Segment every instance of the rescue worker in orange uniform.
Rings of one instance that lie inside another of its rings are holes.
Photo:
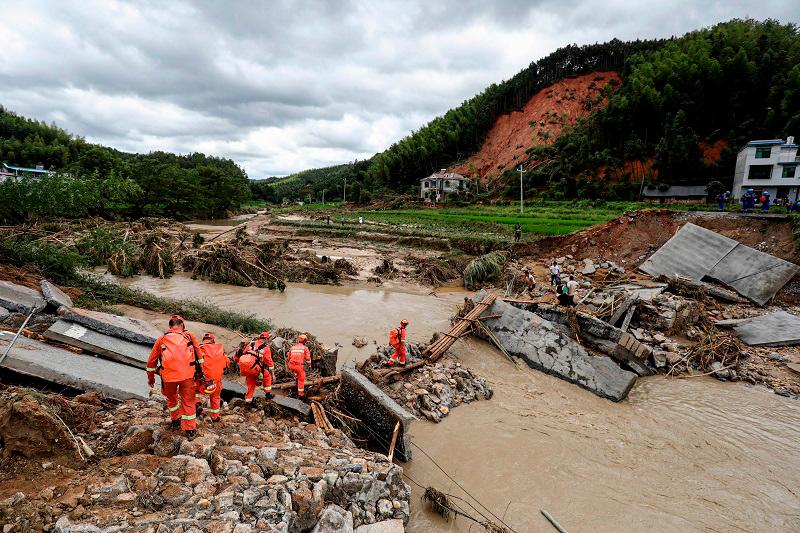
[[[288,362],[289,370],[295,374],[297,379],[297,394],[299,398],[305,396],[304,388],[306,376],[305,364],[308,363],[309,371],[311,367],[311,357],[309,348],[306,346],[307,338],[306,334],[300,334],[297,339],[297,344],[291,347],[288,356]]]
[[[217,423],[220,418],[221,394],[223,388],[222,379],[224,372],[230,365],[230,360],[224,351],[223,344],[217,343],[214,333],[206,332],[203,337],[200,347],[202,355],[202,369],[205,380],[197,380],[196,412],[198,416],[202,413],[202,404],[203,396],[209,396],[209,405],[208,412],[212,422]],[[213,382],[214,387],[209,391],[206,385],[207,380]]]
[[[169,330],[157,339],[150,354],[146,368],[148,384],[152,388],[155,384],[155,374],[159,373],[162,383],[162,392],[165,397],[173,429],[181,428],[185,431],[188,439],[192,440],[196,434],[196,413],[195,409],[196,391],[195,378],[198,366],[202,364],[201,352],[195,335],[190,331],[186,330],[183,318],[177,314],[169,318]]]
[[[237,351],[234,358],[238,365],[240,374],[244,377],[247,387],[247,391],[244,401],[251,404],[257,384],[261,381],[265,396],[269,399],[273,398],[272,389],[272,374],[274,370],[274,363],[269,345],[269,332],[262,332],[258,338],[248,343]]]
[[[399,327],[391,330],[389,338],[389,344],[393,347],[394,351],[389,360],[387,365],[392,366],[399,356],[399,362],[401,366],[405,366],[407,353],[405,340],[406,336],[406,326],[410,323],[406,320],[401,320]]]

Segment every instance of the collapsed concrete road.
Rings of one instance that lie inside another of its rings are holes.
[[[39,291],[7,281],[0,281],[0,306],[11,312],[21,313],[26,315],[43,310],[46,306],[46,301]]]
[[[620,368],[610,357],[589,354],[583,347],[574,340],[567,328],[545,319],[534,313],[514,306],[498,299],[486,310],[486,316],[493,317],[481,321],[494,335],[497,340],[508,353],[522,359],[531,367],[576,384],[602,397],[617,401],[624,399],[637,379],[637,374]],[[485,297],[483,290],[474,297],[474,301],[479,302]]]
[[[115,337],[98,332],[76,323],[61,319],[54,324],[43,334],[46,339],[76,347],[120,363],[144,369],[147,363],[151,348],[146,345]]]
[[[68,308],[62,314],[62,318],[104,334],[123,339],[133,342],[152,346],[162,333],[152,325],[142,320],[106,313],[76,308]]]
[[[374,434],[369,437],[387,453],[394,429],[398,421],[401,423],[395,446],[395,456],[402,461],[409,461],[411,457],[411,449],[410,426],[415,417],[398,404],[356,369],[352,363],[348,363],[342,368],[341,377],[340,398],[347,410],[354,416],[360,419]]]
[[[20,336],[9,354],[3,361],[0,367],[21,374],[34,377],[64,386],[80,390],[95,390],[111,398],[120,400],[149,398],[149,389],[143,372],[139,369],[85,354],[76,354],[48,344]],[[12,333],[0,331],[0,354],[5,351],[13,337]]]

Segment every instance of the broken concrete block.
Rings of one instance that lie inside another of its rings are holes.
[[[281,407],[300,415],[303,419],[308,419],[311,413],[311,409],[310,405],[298,399],[285,396],[280,396],[276,395],[272,401]]]
[[[20,336],[7,356],[0,365],[5,368],[23,375],[33,376],[59,385],[86,391],[92,390],[118,400],[137,399],[145,400],[149,398],[149,388],[142,370],[85,354],[76,354],[60,348],[25,337]],[[0,331],[0,353],[3,353],[13,337],[12,333]]]
[[[380,435],[380,439],[375,438],[375,443],[388,453],[388,444],[391,440],[396,422],[401,422],[395,450],[395,456],[403,461],[411,460],[410,435],[410,426],[415,417],[404,409],[355,368],[352,363],[347,363],[342,369],[341,376],[340,397],[349,413],[363,421],[375,434]]]
[[[524,360],[529,366],[576,384],[600,396],[616,401],[624,399],[635,382],[637,377],[635,373],[624,370],[608,357],[590,355],[583,347],[566,334],[562,326],[543,318],[537,314],[519,308],[498,299],[487,311],[487,315],[497,315],[497,318],[489,318],[482,321],[491,330],[507,352]],[[486,294],[482,292],[475,296],[475,301],[480,301]],[[597,320],[607,327],[612,327],[604,322]],[[619,341],[620,333],[614,341]]]
[[[800,318],[784,311],[776,312],[752,318],[734,327],[735,331],[746,344],[753,346],[784,346],[800,344]]]
[[[596,271],[596,267],[591,259],[585,259],[584,262],[584,266],[582,270],[581,271],[582,274],[586,275],[590,275],[595,273]]]
[[[146,368],[151,349],[145,345],[101,333],[72,322],[61,319],[44,332],[44,338],[79,348],[117,362],[142,369]]]
[[[46,280],[41,280],[40,284],[43,296],[47,303],[57,310],[61,307],[72,307],[73,303],[70,297],[59,288],[57,286]]]
[[[6,320],[11,316],[11,312],[4,308],[5,307],[0,307],[0,323],[5,323]]]
[[[35,311],[40,311],[45,308],[46,302],[39,291],[7,281],[0,281],[0,305],[9,311],[27,315]]]
[[[75,308],[69,308],[63,313],[62,318],[110,336],[121,338],[133,342],[152,346],[162,332],[150,324],[144,321],[127,317],[106,313]]]

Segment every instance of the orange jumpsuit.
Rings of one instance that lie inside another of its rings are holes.
[[[389,365],[393,365],[399,355],[400,365],[406,365],[406,344],[405,346],[406,330],[404,327],[398,327],[390,332],[390,343],[394,349],[394,353],[390,356]]]
[[[272,373],[274,370],[274,364],[270,348],[268,342],[258,345],[252,342],[245,349],[243,354],[237,353],[234,357],[236,361],[239,365],[240,375],[244,376],[247,387],[247,391],[244,401],[251,402],[258,383],[259,376],[262,376],[262,386],[265,393],[271,393],[272,385]]]
[[[160,373],[162,384],[162,392],[165,397],[171,420],[181,420],[181,429],[186,430],[196,430],[196,419],[195,396],[196,390],[195,379],[195,352],[199,357],[200,351],[196,336],[191,332],[179,326],[175,326],[156,340],[147,363],[148,382],[152,383],[156,372]],[[202,357],[197,360],[202,364]]]
[[[220,419],[221,393],[223,388],[222,379],[225,370],[230,364],[230,360],[224,352],[223,344],[212,342],[204,342],[200,345],[200,349],[203,356],[202,368],[205,379],[213,381],[216,386],[215,390],[209,396],[209,407],[208,411],[212,420]],[[196,402],[200,404],[204,395],[201,391],[203,383],[197,383],[197,389]]]
[[[306,376],[305,367],[305,362],[311,363],[311,357],[309,348],[304,343],[296,343],[290,350],[288,356],[288,363],[289,369],[296,375],[297,381],[297,390],[298,396],[305,396],[304,389]]]

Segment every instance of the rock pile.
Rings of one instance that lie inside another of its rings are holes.
[[[448,356],[444,356],[434,364],[426,365],[402,375],[402,379],[391,383],[377,382],[380,388],[400,405],[416,415],[437,423],[449,414],[451,409],[461,404],[483,399],[492,399],[493,391],[484,378],[478,376],[460,363]],[[378,352],[368,363],[373,368],[385,368],[391,347],[378,347]]]
[[[360,450],[339,430],[325,430],[293,418],[278,418],[275,405],[260,398],[251,410],[236,399],[227,407],[220,423],[211,427],[203,422],[198,437],[190,443],[180,433],[166,429],[163,399],[159,395],[146,402],[130,401],[109,409],[98,408],[96,428],[83,436],[98,455],[85,466],[74,468],[38,456],[13,460],[25,467],[0,477],[0,494],[14,494],[0,502],[0,522],[7,524],[5,532],[54,531],[61,533],[93,532],[182,533],[211,531],[221,533],[327,531],[350,531],[364,524],[393,520],[401,526],[408,521],[410,488],[402,479],[402,468],[391,463],[384,455]],[[9,391],[0,394],[0,405],[12,401]],[[25,401],[37,401],[28,394]]]

